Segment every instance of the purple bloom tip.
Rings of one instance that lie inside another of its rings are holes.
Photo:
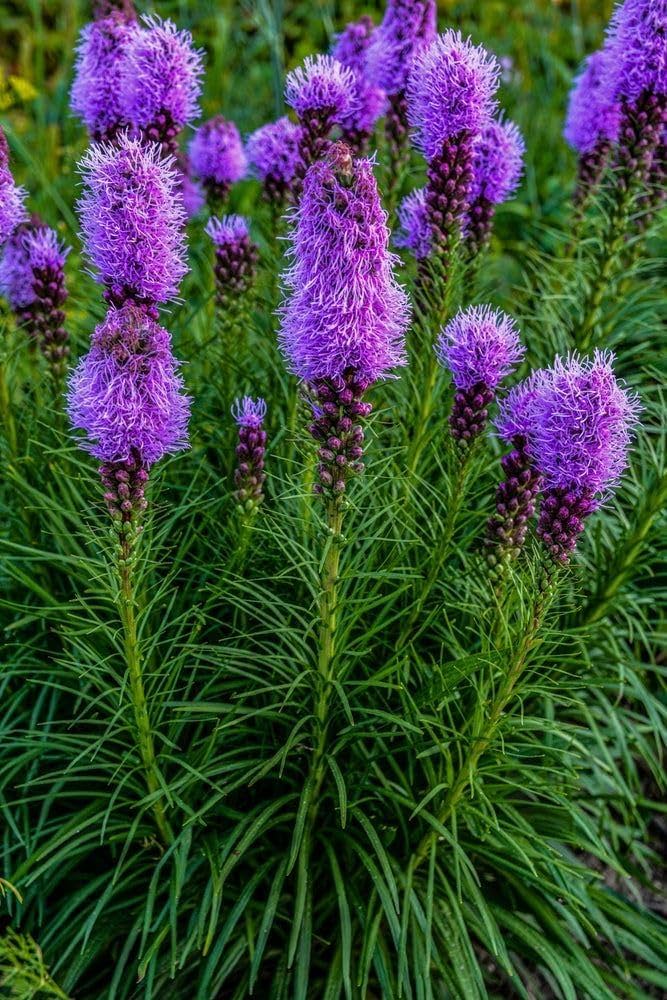
[[[494,204],[498,204],[508,199],[517,189],[522,174],[525,143],[516,123],[500,119],[488,121],[474,147],[473,172],[473,180],[470,196],[471,203],[482,198]]]
[[[428,256],[432,247],[432,231],[428,216],[428,209],[426,201],[426,191],[422,188],[413,191],[402,200],[397,213],[400,229],[396,235],[394,241],[397,246],[409,249],[417,260],[422,260]]]
[[[268,180],[287,187],[293,179],[301,160],[301,126],[290,121],[287,117],[283,117],[274,122],[264,125],[251,134],[246,143],[247,154],[255,175],[264,182]]]
[[[314,57],[307,57],[302,65],[287,74],[285,89],[285,97],[287,104],[295,110],[300,119],[306,119],[312,112],[324,117],[332,124],[341,123],[343,119],[353,111],[356,99],[356,86],[354,72],[329,55],[318,55]]]
[[[124,82],[128,52],[135,36],[140,30],[133,16],[112,10],[108,15],[85,26],[82,30],[77,44],[75,70],[70,99],[72,111],[82,120],[93,139],[98,140],[112,137],[125,122],[124,99]]]
[[[247,160],[240,134],[236,125],[219,115],[199,126],[189,145],[189,156],[194,173],[201,181],[224,185],[229,185],[242,179],[247,171]]]
[[[386,96],[384,91],[368,80],[365,67],[367,52],[375,30],[373,22],[369,16],[363,16],[358,21],[350,23],[338,37],[332,49],[332,56],[353,71],[356,81],[356,98],[353,109],[341,123],[346,130],[353,130],[363,133],[370,133],[376,121],[386,110]]]
[[[611,20],[605,45],[609,52],[609,60],[606,69],[612,89],[612,96],[617,99],[624,98],[633,103],[646,91],[661,95],[667,94],[667,0],[625,0],[615,10]]]
[[[129,303],[119,309],[111,308],[104,321],[95,329],[90,349],[70,375],[68,393],[68,410],[72,426],[86,435],[82,447],[103,462],[124,462],[138,456],[143,466],[148,468],[165,455],[185,449],[188,443],[187,427],[191,400],[183,393],[183,381],[172,351],[169,333],[148,316],[142,308]]]
[[[134,298],[142,301],[165,302],[176,295],[180,281],[186,272],[184,235],[185,213],[179,189],[179,175],[173,158],[165,157],[160,146],[154,143],[146,144],[123,133],[113,145],[104,143],[92,146],[79,165],[87,187],[78,204],[86,252],[115,300]]]
[[[256,428],[260,427],[264,420],[267,412],[267,405],[263,398],[259,397],[256,400],[249,396],[244,396],[243,398],[237,399],[231,409],[232,415],[239,426],[243,427]]]
[[[7,241],[19,225],[27,220],[27,213],[25,207],[25,200],[26,194],[23,188],[17,186],[10,172],[7,168],[0,167],[0,248]]]
[[[291,239],[292,266],[284,277],[287,295],[282,312],[280,343],[292,371],[304,380],[341,379],[350,368],[367,383],[387,376],[392,368],[406,363],[404,337],[409,318],[409,303],[403,288],[397,284],[393,271],[396,258],[388,250],[389,233],[370,159],[353,159],[335,146],[327,159],[315,163],[307,173]]]
[[[610,69],[610,51],[606,48],[590,55],[585,62],[582,70],[576,78],[570,95],[564,132],[564,136],[569,145],[580,154],[590,153],[600,140],[613,141],[617,140],[620,123],[620,107],[613,94],[613,73]]]
[[[516,323],[509,315],[488,306],[474,306],[459,312],[442,331],[435,348],[439,361],[451,371],[455,386],[460,390],[470,389],[481,383],[488,389],[494,390],[522,359],[525,350],[520,342]]]
[[[402,93],[405,89],[415,55],[436,37],[436,0],[388,0],[384,17],[379,27],[373,32],[367,51],[365,67],[365,75],[371,84],[390,95]]]
[[[5,246],[0,262],[0,289],[14,310],[23,309],[36,301],[37,295],[34,285],[37,272],[45,270],[62,271],[68,251],[62,244],[54,230],[42,224],[23,224],[16,230]]]
[[[445,141],[463,132],[479,135],[493,114],[496,104],[494,96],[499,83],[500,67],[496,58],[481,46],[476,46],[468,39],[463,39],[460,32],[448,30],[415,56],[407,88],[409,122],[416,130],[416,141],[428,161],[439,154]]]
[[[533,408],[537,400],[539,373],[533,372],[530,376],[511,389],[499,402],[499,410],[495,425],[499,435],[504,442],[511,443],[515,437],[528,438],[533,428]]]
[[[249,239],[249,228],[247,220],[243,216],[236,214],[210,218],[205,228],[207,234],[216,246],[221,246],[235,243]]]

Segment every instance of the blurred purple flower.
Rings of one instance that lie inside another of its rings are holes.
[[[0,126],[0,249],[17,227],[28,219],[25,207],[25,191],[16,184],[9,168],[9,149],[4,132]]]
[[[302,131],[300,126],[292,122],[285,116],[276,121],[262,126],[250,135],[246,144],[246,150],[254,174],[262,181],[266,197],[270,200],[280,201],[286,196],[297,173],[297,169],[301,161],[301,150]]]
[[[110,10],[107,15],[85,26],[82,30],[77,44],[75,70],[70,99],[72,111],[81,119],[93,140],[97,141],[111,139],[126,123],[123,99],[124,81],[127,64],[127,54],[134,38],[139,30],[133,11]]]
[[[394,239],[396,245],[410,250],[416,260],[424,260],[429,254],[432,247],[432,234],[426,201],[426,192],[424,188],[414,190],[403,199],[398,209],[397,215],[400,228]]]
[[[374,31],[368,47],[366,59],[366,75],[371,84],[390,95],[402,93],[405,89],[414,57],[419,50],[433,41],[436,33],[436,0],[388,0],[384,17],[378,28]]]
[[[247,170],[247,160],[240,134],[235,124],[219,115],[206,122],[197,129],[189,145],[189,156],[194,173],[203,184],[208,193],[216,200],[224,200],[232,184],[243,178]]]
[[[604,48],[589,55],[575,80],[570,94],[564,133],[565,140],[580,154],[590,154],[599,142],[614,142],[618,135],[620,120],[620,104],[613,94],[612,75],[608,68],[610,60],[610,51]]]
[[[473,181],[470,193],[471,201],[483,199],[497,205],[506,200],[516,191],[522,174],[525,145],[523,138],[516,124],[510,121],[497,119],[488,121],[480,136],[475,143],[473,163]]]
[[[343,138],[357,150],[362,150],[377,121],[386,108],[386,97],[384,91],[369,81],[366,75],[366,55],[373,36],[374,26],[370,17],[366,15],[347,25],[343,32],[338,36],[332,49],[332,54],[341,64],[350,68],[355,76],[357,92],[353,110],[342,120]]]

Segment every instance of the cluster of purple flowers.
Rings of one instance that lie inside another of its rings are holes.
[[[299,125],[290,121],[288,117],[282,117],[276,121],[264,125],[250,135],[246,144],[246,152],[254,175],[262,182],[264,195],[267,200],[280,205],[287,199],[297,176],[302,176],[303,172],[301,153],[302,131]]]
[[[206,122],[197,129],[189,145],[189,160],[193,173],[201,181],[211,206],[216,207],[224,202],[232,185],[243,178],[247,170],[247,160],[240,134],[235,124],[218,115]]]
[[[251,240],[247,220],[240,215],[231,215],[218,218],[212,216],[205,229],[213,243],[215,250],[215,261],[216,297],[219,306],[224,309],[232,302],[237,302],[249,288],[253,280],[259,254],[256,246]]]
[[[238,462],[234,475],[235,489],[235,497],[241,513],[244,517],[253,516],[264,499],[263,489],[266,477],[264,470],[264,460],[267,436],[263,426],[267,410],[266,402],[261,398],[256,399],[246,396],[236,401],[232,409],[232,414],[238,426],[238,442],[236,448],[236,454]]]
[[[4,245],[17,227],[28,219],[25,207],[25,192],[15,182],[9,166],[9,150],[4,131],[0,127],[0,248]]]
[[[342,120],[342,139],[357,153],[363,153],[377,121],[385,110],[386,100],[385,91],[369,79],[367,68],[368,51],[374,36],[374,26],[370,17],[365,16],[356,21],[350,23],[338,37],[332,50],[333,57],[353,72],[355,77],[356,93],[352,109]]]

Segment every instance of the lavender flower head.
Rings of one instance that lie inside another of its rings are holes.
[[[301,163],[301,126],[290,121],[287,117],[282,117],[275,122],[264,125],[250,135],[246,144],[246,150],[254,175],[262,181],[266,196],[272,200],[281,200],[287,193]]]
[[[498,204],[506,200],[516,191],[522,174],[525,145],[522,135],[515,123],[500,119],[488,121],[474,147],[473,172],[473,181],[470,193],[471,202],[483,199],[493,204]]]
[[[617,140],[620,123],[620,106],[613,93],[612,76],[609,69],[610,53],[608,49],[604,48],[590,55],[576,79],[570,94],[564,132],[564,136],[569,145],[581,155],[590,154],[600,142],[613,142]]]
[[[249,396],[245,396],[241,399],[237,399],[232,408],[232,415],[239,427],[252,428],[257,428],[262,424],[265,418],[267,410],[266,402],[261,397],[256,400]]]
[[[159,144],[146,144],[123,133],[115,145],[101,144],[92,146],[82,160],[80,167],[87,187],[78,204],[85,247],[88,257],[100,273],[99,278],[107,287],[108,297],[117,305],[128,299],[150,303],[167,301],[176,295],[180,281],[186,272],[184,235],[185,213],[179,190],[179,178],[173,158],[165,158]]]
[[[173,22],[155,17],[144,17],[145,29],[134,32],[128,52],[126,72],[123,77],[122,99],[126,118],[146,139],[163,143],[170,151],[174,151],[174,140],[179,131],[198,117],[203,69],[202,51],[194,48],[191,33],[177,29]]]
[[[609,78],[607,85],[613,85],[612,96],[617,99],[624,99],[634,105],[646,92],[664,97],[667,93],[667,0],[625,0],[615,9],[608,30],[609,61],[606,68]]]
[[[249,229],[247,219],[237,214],[233,214],[218,218],[214,217],[210,219],[205,228],[206,233],[217,247],[238,242],[249,238]]]
[[[428,207],[426,201],[426,192],[424,188],[414,190],[403,199],[398,209],[398,220],[400,228],[394,241],[397,246],[409,249],[417,261],[422,260],[428,256],[432,248],[432,233],[428,215]]]
[[[6,242],[17,227],[27,219],[27,214],[25,208],[25,191],[15,183],[9,167],[9,151],[7,141],[3,131],[0,126],[0,247]]]
[[[409,317],[408,298],[393,276],[395,258],[388,250],[389,232],[373,172],[373,162],[367,158],[353,161],[346,146],[335,144],[326,160],[314,164],[308,171],[291,238],[292,266],[285,276],[287,298],[282,310],[280,344],[292,371],[306,381],[342,378],[346,370],[353,370],[366,384],[387,376],[393,368],[406,363],[404,337]]]
[[[402,93],[405,89],[413,60],[418,51],[433,41],[436,33],[436,0],[388,0],[386,11],[380,26],[374,31],[368,47],[366,59],[366,76],[371,84],[390,95]]]
[[[451,371],[456,388],[462,390],[470,389],[480,383],[492,390],[496,389],[504,378],[510,373],[523,357],[525,350],[520,342],[515,321],[505,313],[487,306],[474,306],[459,312],[442,331],[435,348],[439,361]]]
[[[468,39],[463,39],[460,32],[448,30],[415,56],[407,86],[408,121],[416,130],[416,141],[428,161],[439,155],[446,140],[450,140],[461,133],[480,134],[493,114],[496,104],[494,96],[499,83],[500,67],[495,57],[480,46],[476,46]]]
[[[133,12],[109,11],[107,16],[96,20],[82,29],[77,46],[74,78],[70,96],[70,106],[75,115],[83,122],[91,137],[96,141],[113,138],[125,122],[123,92],[127,63],[127,55],[135,35],[139,30]]]
[[[332,56],[345,66],[349,67],[355,75],[357,92],[353,110],[341,121],[345,135],[349,137],[359,136],[360,146],[371,132],[378,118],[383,114],[386,104],[385,91],[369,81],[366,75],[366,55],[373,36],[374,26],[370,17],[364,16],[357,21],[351,22],[337,38],[332,50]]]
[[[215,263],[216,293],[219,305],[226,306],[230,298],[234,299],[236,305],[239,305],[239,296],[248,290],[253,280],[258,259],[258,249],[251,240],[247,219],[239,215],[229,215],[218,218],[213,216],[206,225],[206,232],[213,242],[215,250]]]
[[[54,232],[41,224],[23,223],[14,232],[5,245],[0,262],[0,290],[7,300],[13,311],[18,312],[29,306],[35,301],[36,293],[33,286],[34,278],[29,241],[34,245],[36,235],[46,233],[46,242],[53,240],[54,249],[57,253],[58,241]]]
[[[498,414],[495,421],[496,428],[501,439],[507,443],[511,443],[517,438],[529,438],[534,427],[534,411],[538,401],[540,372],[533,372],[530,376],[511,389],[499,402]]]
[[[253,516],[263,499],[263,487],[266,477],[264,470],[264,459],[266,444],[266,432],[262,429],[267,410],[266,402],[261,398],[256,399],[247,396],[236,400],[231,413],[238,425],[238,443],[236,447],[237,465],[234,475],[235,489],[235,498],[243,515]]]
[[[218,115],[206,122],[197,129],[189,145],[189,156],[193,171],[211,194],[221,198],[225,197],[231,185],[243,178],[247,170],[247,160],[240,134],[235,124]]]
[[[169,334],[139,307],[129,303],[118,309],[112,307],[104,321],[95,329],[90,350],[81,360],[70,376],[68,394],[68,411],[73,428],[84,432],[83,448],[105,463],[137,462],[146,470],[165,455],[185,449],[188,443],[187,427],[191,400],[183,393],[183,382],[177,361],[173,356]]]
[[[295,110],[301,122],[318,134],[325,135],[334,124],[341,124],[354,109],[356,98],[355,76],[353,71],[329,55],[318,55],[304,59],[304,64],[287,74],[285,89],[286,103]]]

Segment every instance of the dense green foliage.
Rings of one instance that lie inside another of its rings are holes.
[[[666,245],[657,219],[647,236],[632,218],[594,320],[590,342],[617,351],[619,373],[640,393],[645,408],[632,465],[615,500],[591,519],[574,561],[543,608],[534,605],[544,559],[535,540],[501,587],[493,587],[479,549],[500,472],[498,443],[491,435],[476,444],[462,483],[447,424],[452,388],[432,363],[433,314],[418,316],[409,336],[410,366],[400,379],[375,388],[364,475],[349,490],[342,537],[328,532],[323,503],[311,496],[312,454],[304,407],[277,351],[275,336],[281,247],[254,180],[234,189],[232,207],[249,215],[262,252],[261,274],[243,322],[214,316],[211,252],[200,218],[190,226],[190,263],[180,304],[164,312],[194,400],[191,450],[156,467],[136,574],[139,637],[160,785],[147,794],[128,688],[113,540],[94,461],[76,448],[44,367],[3,303],[0,344],[0,619],[4,630],[0,671],[0,995],[18,1000],[71,996],[81,1000],[272,998],[461,998],[554,996],[568,1000],[642,1000],[667,994],[667,924],[659,891],[664,862],[665,596],[664,284],[658,267]],[[477,273],[457,288],[462,301],[493,302],[517,317],[532,368],[577,345],[608,243],[609,201],[602,195],[575,231],[570,201],[574,164],[559,135],[573,67],[600,41],[606,11],[593,4],[466,2],[441,4],[440,24],[454,24],[515,62],[501,100],[527,136],[527,173],[519,197],[499,211],[492,245]],[[68,260],[68,323],[75,355],[82,353],[104,304],[82,261],[75,217],[76,163],[87,141],[67,109],[73,44],[87,13],[81,4],[3,2],[0,6],[7,83],[3,113],[17,177],[30,190],[30,203],[74,248]],[[205,114],[221,110],[247,132],[278,113],[284,68],[327,45],[331,33],[371,4],[179,3],[158,5],[208,49]],[[247,532],[232,499],[235,432],[229,403],[245,391],[268,399],[267,499]],[[327,679],[318,669],[323,583],[333,561],[339,562],[334,653]],[[158,801],[174,833],[162,844],[154,817]],[[406,260],[401,279],[413,287],[413,265]],[[420,178],[416,156],[405,190]]]

